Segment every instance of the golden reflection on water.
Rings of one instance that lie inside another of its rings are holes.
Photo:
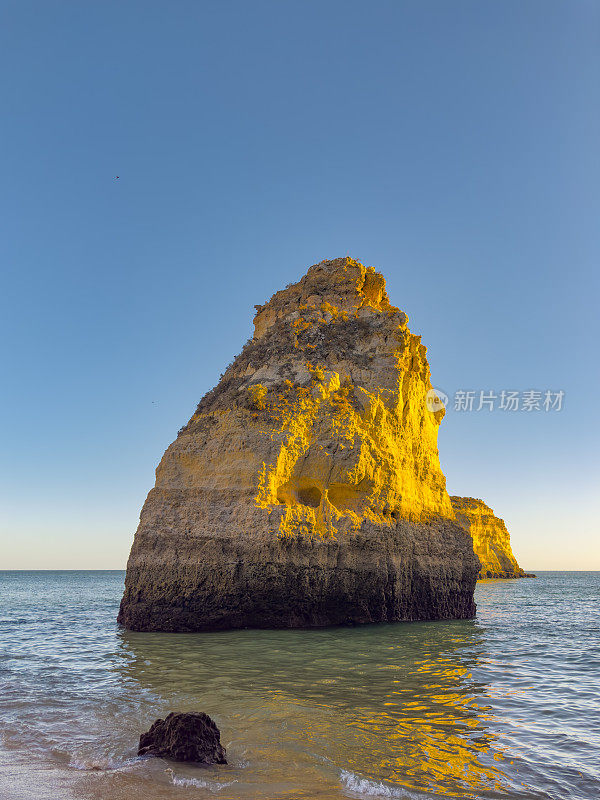
[[[121,634],[121,657],[116,664],[131,692],[152,701],[157,715],[173,709],[202,709],[217,719],[233,768],[243,764],[240,774],[259,783],[296,780],[304,787],[309,780],[322,789],[339,787],[339,772],[348,771],[375,781],[456,796],[503,786],[502,752],[488,723],[492,720],[486,698],[488,687],[474,679],[472,671],[484,655],[481,629],[475,621],[426,623],[315,631],[239,631],[211,634]],[[243,795],[241,778],[239,787],[230,788],[231,796]]]

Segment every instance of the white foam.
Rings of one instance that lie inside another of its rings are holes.
[[[88,758],[72,755],[69,764],[69,766],[75,769],[101,771],[121,769],[135,763],[137,759],[131,758],[112,758],[108,756],[90,757]]]
[[[237,779],[230,782],[225,782],[211,781],[193,778],[189,778],[177,777],[169,770],[166,771],[171,772],[171,778],[172,782],[175,786],[186,787],[194,787],[207,789],[212,792],[218,792],[225,788],[237,783]]]
[[[108,757],[89,758],[72,756],[70,762],[70,767],[80,770],[89,770],[98,771],[115,770],[123,767],[126,762]]]
[[[383,783],[366,779],[348,771],[342,771],[340,775],[340,780],[344,789],[353,794],[367,797],[396,798],[399,800],[409,800],[413,795],[403,789],[389,786]]]

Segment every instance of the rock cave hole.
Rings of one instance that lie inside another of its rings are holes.
[[[321,490],[315,486],[310,487],[300,488],[296,490],[296,496],[299,502],[313,508],[317,508],[320,506],[322,494]]]
[[[354,513],[361,514],[366,500],[366,492],[362,491],[355,486],[340,484],[330,485],[328,492],[328,500],[341,512],[353,511]]]

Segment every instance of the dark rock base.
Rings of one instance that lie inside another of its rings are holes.
[[[192,552],[186,554],[183,543],[176,563],[145,564],[133,554],[127,569],[126,588],[117,620],[129,629],[140,631],[210,631],[238,628],[293,628],[438,619],[467,619],[476,616],[473,595],[479,564],[473,555],[471,540],[459,526],[446,522],[432,526],[403,524],[379,537],[359,535],[338,540],[330,539],[258,537],[243,539],[196,537],[184,543]]]

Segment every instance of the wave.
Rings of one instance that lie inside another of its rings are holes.
[[[218,792],[225,788],[229,787],[238,782],[237,780],[226,782],[211,781],[194,778],[177,777],[169,768],[166,772],[170,772],[170,775],[173,785],[186,788],[193,787],[207,789],[212,792]]]
[[[344,789],[354,795],[378,798],[393,798],[399,800],[417,800],[417,795],[403,788],[390,786],[381,782],[365,779],[349,771],[342,771],[340,775],[340,780]]]
[[[133,758],[129,759],[113,758],[109,756],[91,757],[81,757],[72,755],[70,759],[69,766],[74,769],[86,771],[112,771],[124,768],[125,767],[133,764],[138,760]]]

